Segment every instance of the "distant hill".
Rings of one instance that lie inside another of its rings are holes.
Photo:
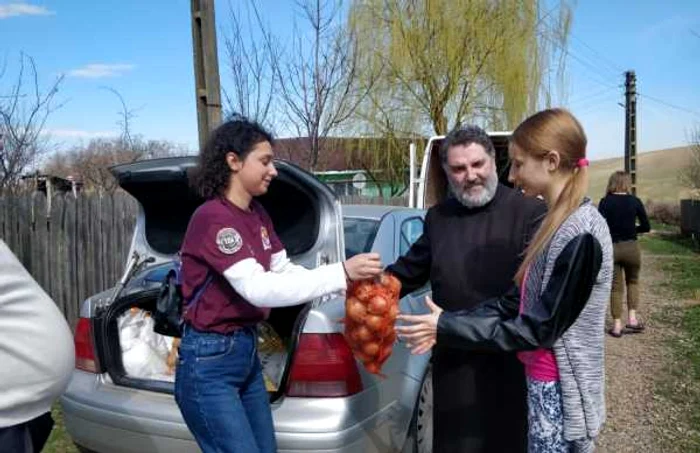
[[[642,153],[637,155],[637,195],[644,203],[648,200],[661,201],[676,201],[688,195],[688,191],[680,181],[681,170],[688,162],[690,155],[690,147],[678,147],[667,149]],[[595,203],[604,195],[609,176],[615,171],[624,169],[623,157],[595,161],[591,162],[589,195]]]

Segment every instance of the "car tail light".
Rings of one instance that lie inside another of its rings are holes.
[[[75,368],[94,373],[98,373],[98,363],[96,357],[93,337],[91,319],[80,317],[77,323],[74,336],[75,354]]]
[[[342,397],[352,395],[362,391],[362,383],[355,359],[344,337],[339,332],[330,334],[301,334],[292,362],[286,395],[297,397]]]

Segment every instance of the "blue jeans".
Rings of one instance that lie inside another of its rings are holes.
[[[257,337],[255,328],[244,328],[227,335],[197,331],[186,324],[181,340],[175,383],[175,398],[186,423],[204,453],[276,453],[276,443],[268,394],[263,381],[261,365],[257,355]]]

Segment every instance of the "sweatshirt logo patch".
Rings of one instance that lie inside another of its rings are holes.
[[[216,242],[219,250],[223,253],[229,255],[233,254],[240,250],[243,244],[242,238],[239,232],[233,228],[221,228],[216,235]]]
[[[264,250],[268,250],[271,249],[271,245],[270,238],[268,232],[268,230],[263,225],[260,230],[261,235],[262,243]]]

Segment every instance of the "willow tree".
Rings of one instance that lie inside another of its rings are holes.
[[[379,102],[396,109],[395,116],[405,113],[416,121],[414,127],[426,133],[444,134],[451,128],[466,121],[478,122],[489,126],[512,127],[549,98],[551,86],[548,82],[554,65],[560,70],[564,60],[556,57],[565,51],[571,15],[569,5],[563,0],[547,11],[538,0],[355,0],[351,6],[348,25],[359,39],[358,46],[363,59],[362,65],[375,81],[377,70],[381,73],[364,108],[372,129],[371,113]]]

